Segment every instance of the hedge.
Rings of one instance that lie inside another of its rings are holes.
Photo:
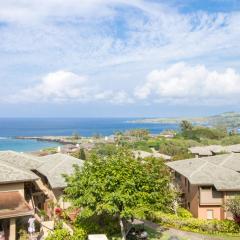
[[[240,225],[239,225],[233,221],[229,220],[203,220],[195,218],[186,218],[180,217],[174,214],[168,214],[160,212],[156,212],[150,215],[151,220],[156,222],[162,225],[167,227],[171,227],[187,231],[210,234],[217,234],[236,235],[240,234]]]

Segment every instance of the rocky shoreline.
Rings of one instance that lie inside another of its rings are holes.
[[[62,144],[70,144],[77,143],[77,140],[75,139],[70,139],[73,137],[67,136],[16,136],[15,139],[30,140],[42,141],[55,142]]]

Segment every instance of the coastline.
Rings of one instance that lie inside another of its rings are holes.
[[[54,142],[62,144],[69,144],[76,143],[76,140],[75,139],[71,139],[70,140],[71,136],[18,136],[14,137],[14,139],[23,140],[32,140],[41,141],[50,142]]]

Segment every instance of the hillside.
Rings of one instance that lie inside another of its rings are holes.
[[[183,120],[187,120],[193,123],[194,124],[204,125],[217,126],[224,126],[232,128],[236,128],[240,127],[240,113],[234,112],[228,112],[213,116],[203,117],[188,117],[168,118],[149,118],[132,121],[132,122],[139,123],[168,123],[177,124],[181,122]]]

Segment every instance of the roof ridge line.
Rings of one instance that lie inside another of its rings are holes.
[[[62,159],[59,163],[54,166],[49,172],[50,173],[54,170],[66,160]]]
[[[226,156],[228,157],[222,161],[222,162],[218,165],[223,166],[224,163],[226,163],[226,161],[230,159],[230,158],[233,154],[233,152],[228,155],[230,156]]]
[[[201,170],[208,162],[206,160],[202,160],[204,161],[204,164],[202,165],[196,170],[191,173],[189,177],[190,178],[195,174]]]

